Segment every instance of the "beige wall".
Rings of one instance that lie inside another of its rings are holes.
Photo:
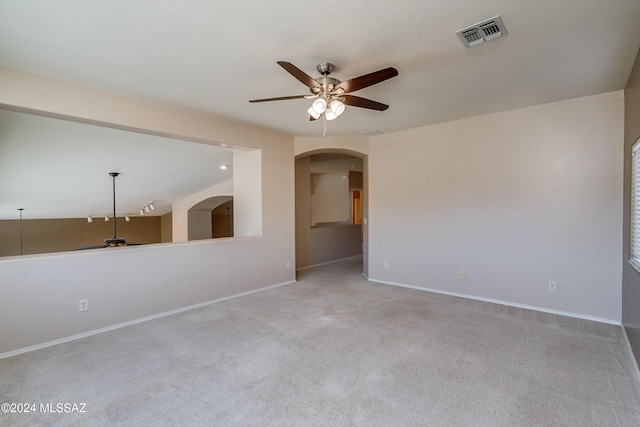
[[[113,221],[106,222],[101,218],[95,218],[91,224],[84,218],[70,218],[66,219],[23,220],[23,238],[22,236],[23,255],[76,250],[83,247],[99,245],[107,238],[113,237]],[[133,217],[129,223],[122,218],[118,218],[117,228],[118,236],[125,238],[128,243],[147,244],[161,242],[161,222],[160,217]],[[15,220],[0,221],[0,236],[5,236],[0,241],[0,256],[11,256],[20,255],[20,222]]]
[[[315,254],[297,252],[317,247],[339,248],[331,236],[324,242],[300,231],[297,215],[306,202],[294,204],[294,186],[300,178],[293,157],[316,150],[356,151],[365,155],[364,197],[364,274],[376,280],[615,322],[621,318],[622,210],[622,148],[624,104],[621,91],[377,136],[370,139],[296,138],[291,137],[194,112],[157,105],[40,76],[0,67],[0,107],[177,137],[198,142],[257,148],[260,156],[259,179],[249,193],[261,192],[261,208],[259,229],[246,231],[251,237],[36,256],[0,258],[0,356],[27,349],[229,296],[295,280],[295,260],[302,266],[322,263],[325,255],[335,256],[333,249]],[[78,299],[89,298],[89,311],[78,313]],[[557,281],[558,290],[553,294],[546,288],[549,280]],[[468,276],[463,280],[457,276],[463,268]],[[628,329],[637,321],[630,317]]]
[[[621,319],[622,201],[622,151],[624,100],[621,91],[451,122],[372,137],[369,149],[369,278],[376,281],[416,287],[616,323]],[[548,288],[549,281],[557,282],[557,291],[551,292]],[[461,270],[465,271],[466,279],[458,277]]]
[[[624,226],[623,255],[622,265],[623,269],[622,300],[622,321],[636,358],[637,363],[640,364],[640,273],[627,262],[629,255],[630,230],[629,223],[631,184],[631,147],[640,137],[640,52],[637,57],[625,90],[624,152],[625,158],[624,167]]]
[[[340,152],[353,155],[358,155],[353,153],[359,153],[360,157],[369,153],[369,142],[368,137],[361,136],[345,137],[334,137],[329,136],[325,137],[295,137],[294,150],[295,157],[302,155],[307,155],[311,153],[334,152]]]
[[[245,188],[234,180],[234,200],[245,200],[248,211],[242,219],[243,232],[250,237],[94,250],[49,255],[0,258],[0,355],[7,355],[122,325],[242,293],[295,281],[294,182],[293,137],[200,113],[155,104],[16,70],[0,67],[0,107],[162,135],[198,142],[256,149],[240,160],[234,158],[234,173],[252,177]],[[78,312],[78,300],[89,299],[89,311]],[[260,207],[250,203],[257,192]],[[251,153],[258,153],[259,168],[255,169],[256,156]],[[244,167],[252,169],[243,174]]]
[[[172,213],[170,212],[161,217],[161,243],[167,243],[172,242]]]
[[[214,238],[233,237],[234,233],[233,212],[234,212],[233,199],[222,204],[211,211],[212,235]]]
[[[345,223],[349,221],[350,215],[349,184],[348,177],[346,173],[331,173],[311,174],[311,183],[310,187],[311,207],[310,211],[311,217],[311,227],[324,223],[341,222]]]

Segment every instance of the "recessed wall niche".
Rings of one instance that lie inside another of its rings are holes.
[[[362,172],[363,168],[363,160],[357,157],[340,153],[322,153],[310,155],[310,227],[323,227],[342,224],[359,224],[361,213],[361,194],[363,186]]]

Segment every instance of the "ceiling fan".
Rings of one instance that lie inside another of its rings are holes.
[[[108,174],[112,177],[113,189],[113,237],[104,240],[104,246],[107,247],[126,246],[126,239],[117,237],[117,231],[116,202],[116,188],[115,183],[116,177],[120,174],[117,172],[111,172]]]
[[[310,89],[311,95],[299,95],[249,100],[253,103],[297,99],[316,99],[307,111],[312,121],[319,119],[322,115],[327,120],[333,120],[343,113],[346,105],[380,111],[388,109],[388,105],[350,94],[350,93],[376,84],[398,75],[396,68],[390,67],[342,82],[329,76],[336,67],[330,63],[322,63],[317,66],[317,70],[322,76],[314,79],[291,63],[284,61],[277,61],[279,65]]]
[[[79,249],[91,249],[104,248],[126,246],[137,245],[139,244],[127,243],[125,238],[117,237],[117,227],[116,204],[116,184],[115,186],[116,177],[121,174],[118,172],[109,172],[109,174],[112,178],[113,211],[113,237],[104,240],[103,244],[80,247]],[[108,216],[104,218],[107,220]]]

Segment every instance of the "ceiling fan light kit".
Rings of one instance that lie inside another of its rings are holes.
[[[378,102],[350,94],[350,93],[376,84],[398,75],[398,71],[391,67],[342,82],[328,75],[336,68],[332,63],[319,63],[316,68],[322,77],[313,78],[289,62],[283,61],[276,62],[294,77],[309,88],[311,95],[300,95],[249,100],[253,103],[297,99],[315,99],[307,111],[311,121],[317,120],[322,117],[328,120],[333,120],[341,115],[345,110],[347,105],[384,112],[390,106]]]

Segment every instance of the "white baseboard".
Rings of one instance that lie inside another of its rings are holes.
[[[321,263],[303,267],[297,268],[296,272],[297,271],[299,271],[321,266],[335,263],[353,259],[360,258],[362,257],[362,253],[358,255],[352,256],[344,258],[337,259]]]
[[[33,351],[56,345],[73,341],[87,337],[133,325],[187,311],[236,298],[248,295],[291,284],[297,282],[294,280],[289,281],[264,287],[227,296],[164,312],[121,323],[59,339],[35,345],[14,350],[0,354],[0,359],[6,358]]]
[[[623,334],[632,362],[638,380],[640,383],[640,369],[637,362],[632,348],[625,329],[624,325],[621,325],[622,330]]]
[[[399,283],[380,280],[376,279],[368,278],[368,281],[372,282],[401,287],[419,290],[463,298],[475,300],[520,308],[553,314],[561,315],[576,318],[615,325],[621,325],[620,321],[575,313],[549,309],[541,307],[521,304],[491,298],[487,298],[466,294],[444,291],[436,289],[421,287]]]

